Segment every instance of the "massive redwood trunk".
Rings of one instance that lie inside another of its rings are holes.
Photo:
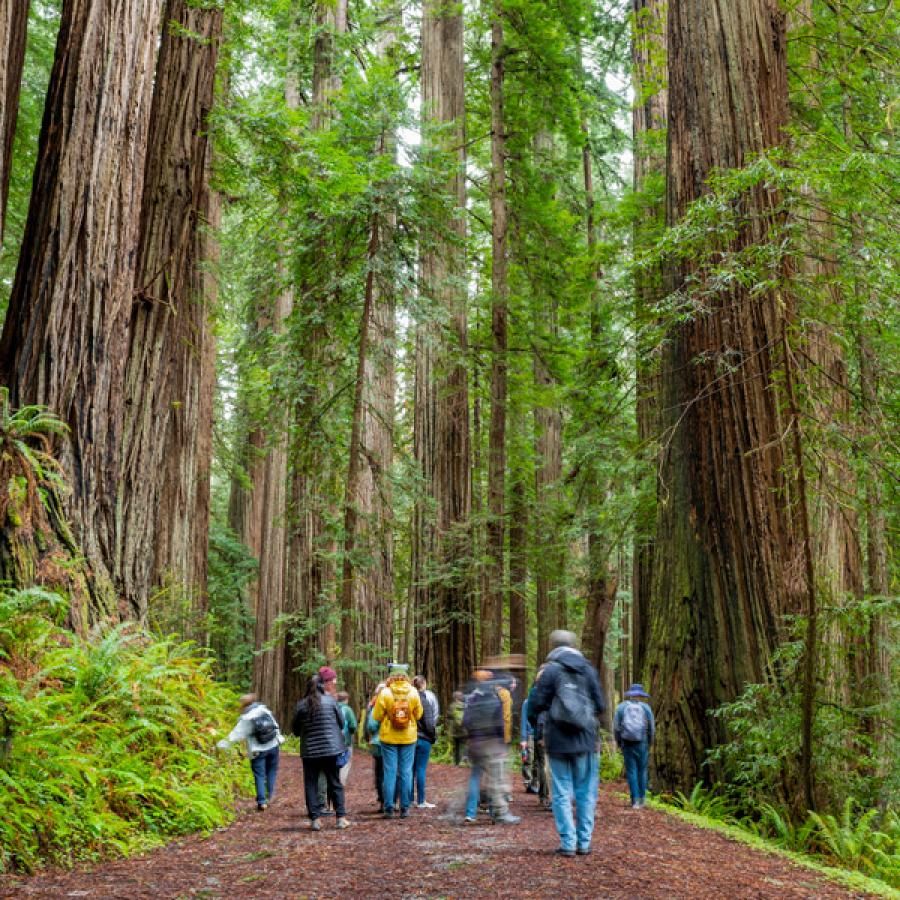
[[[25,53],[29,4],[30,0],[0,0],[0,48],[4,48],[0,53],[0,244],[4,236],[5,217],[11,171],[13,143],[15,134],[22,74]]]
[[[666,58],[666,5],[660,0],[633,0],[633,74],[636,99],[632,116],[634,147],[634,189],[652,196],[652,179],[665,176],[665,154],[662,148],[667,119]],[[637,510],[633,564],[632,639],[635,672],[640,672],[648,641],[649,608],[653,578],[655,514],[655,504],[641,504]],[[640,451],[647,470],[642,474],[643,490],[655,498],[658,460],[655,451],[660,437],[658,359],[645,353],[646,341],[639,347],[636,359],[636,418]],[[635,278],[636,322],[643,328],[651,330],[657,317],[656,306],[662,296],[662,271],[639,271]],[[648,201],[634,229],[634,241],[637,251],[651,244],[664,221],[664,203]]]
[[[432,235],[422,258],[422,293],[443,319],[433,347],[428,348],[433,357],[427,377],[433,388],[433,471],[423,473],[430,486],[436,512],[434,549],[435,577],[431,581],[435,590],[427,657],[416,661],[423,664],[444,704],[474,665],[474,613],[471,595],[471,456],[467,373],[464,360],[467,346],[467,300],[464,279],[465,196],[464,79],[463,19],[461,7],[427,0],[423,16],[422,97],[424,121],[448,127],[438,139],[441,151],[454,162],[445,191],[454,211],[449,226],[452,236]]]
[[[139,617],[145,615],[150,594],[164,584],[178,596],[203,593],[209,510],[208,494],[214,377],[209,301],[215,283],[204,268],[214,250],[207,228],[217,225],[218,202],[209,191],[208,115],[212,106],[223,15],[221,10],[197,8],[185,0],[168,0],[158,62],[151,119],[128,357],[125,372],[125,418],[122,447],[123,464],[119,490],[118,574],[125,600]]]
[[[487,564],[481,612],[481,658],[499,654],[501,648],[504,596],[505,484],[506,452],[508,278],[508,215],[506,197],[506,142],[504,118],[504,61],[505,53],[502,0],[495,0],[492,13],[491,32],[491,191],[492,237],[491,272],[492,284],[492,334],[491,407],[489,431],[487,544],[486,548]]]
[[[125,397],[124,380],[139,228],[137,198],[142,197],[153,82],[162,0],[67,0],[63,4],[59,37],[46,105],[31,203],[16,277],[0,344],[0,380],[10,386],[13,405],[45,404],[68,424],[72,432],[59,453],[73,488],[67,510],[93,576],[93,600],[86,617],[94,619],[116,612],[114,576],[120,524],[117,507]]]
[[[657,704],[658,736],[654,752],[662,785],[688,787],[703,776],[704,752],[724,737],[708,710],[734,698],[746,683],[765,681],[783,612],[800,610],[807,582],[792,519],[783,443],[786,425],[779,413],[779,344],[784,316],[790,314],[790,298],[772,291],[753,294],[736,284],[702,296],[703,309],[683,324],[670,326],[663,355],[661,412],[664,430],[652,593],[643,666]],[[785,17],[775,0],[749,0],[735,5],[709,0],[671,0],[668,25],[669,96],[667,221],[677,224],[692,201],[703,195],[710,172],[743,167],[757,154],[780,143],[787,116]],[[767,243],[778,197],[761,185],[747,190],[738,209],[742,222],[729,250]],[[691,291],[691,278],[704,276],[694,259],[671,265],[669,289]]]

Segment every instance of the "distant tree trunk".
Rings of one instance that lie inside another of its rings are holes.
[[[608,568],[607,549],[598,534],[590,534],[588,538],[589,571],[587,605],[585,613],[581,644],[585,655],[600,674],[607,705],[600,723],[606,732],[611,733],[612,728],[609,687],[612,679],[605,657],[607,635],[615,606],[619,579]]]
[[[500,654],[502,636],[504,577],[507,374],[508,262],[507,249],[508,219],[506,196],[504,97],[504,63],[505,53],[502,0],[494,0],[491,27],[491,124],[492,298],[492,344],[491,409],[489,438],[487,548],[487,572],[481,612],[481,658]]]
[[[422,257],[422,291],[442,313],[446,323],[441,326],[433,365],[434,393],[433,496],[436,509],[435,560],[439,568],[435,597],[435,621],[430,643],[431,657],[427,675],[444,703],[448,703],[453,692],[475,665],[474,613],[471,595],[471,456],[467,372],[464,360],[467,349],[467,300],[464,279],[465,197],[464,60],[462,8],[435,0],[426,0],[423,17],[422,88],[423,112],[426,122],[450,126],[440,138],[441,150],[456,161],[445,191],[456,209],[449,227],[454,239],[437,240],[438,246],[427,248]]]
[[[94,620],[113,614],[133,615],[132,607],[117,608],[115,574],[119,527],[117,505],[124,413],[124,379],[139,227],[136,199],[142,196],[149,120],[162,0],[65,0],[62,10],[61,25],[45,110],[30,210],[0,345],[0,380],[10,386],[13,406],[35,403],[46,405],[69,425],[71,432],[59,453],[73,490],[67,505],[77,541],[94,576],[90,609],[73,611],[73,617]]]
[[[661,0],[632,0],[634,29],[632,50],[635,99],[632,114],[634,152],[634,186],[636,193],[645,190],[651,177],[665,175],[665,151],[660,149],[667,121],[666,54],[666,4]],[[633,561],[633,594],[632,607],[634,671],[641,674],[648,640],[649,607],[653,577],[654,549],[653,537],[655,505],[646,512],[642,505],[638,512]],[[636,358],[636,419],[640,451],[649,471],[645,477],[652,480],[655,495],[658,459],[653,452],[659,438],[659,381],[655,366],[657,361],[638,351]],[[648,273],[639,271],[635,278],[636,318],[639,323],[652,324],[656,317],[655,307],[662,296],[662,272]],[[654,239],[653,230],[660,228],[664,220],[664,203],[648,206],[634,229],[635,248],[641,248]]]
[[[657,705],[658,737],[654,751],[658,775],[663,785],[687,788],[703,776],[703,753],[723,738],[721,727],[706,711],[734,698],[746,684],[766,681],[782,613],[802,610],[807,589],[802,544],[793,527],[783,437],[786,429],[779,410],[778,369],[781,326],[791,311],[791,298],[773,292],[752,295],[738,284],[704,299],[705,313],[669,329],[662,359],[660,408],[665,428],[652,589],[644,664]],[[712,169],[735,169],[747,164],[754,155],[780,143],[787,116],[786,40],[784,15],[775,0],[752,0],[727,6],[705,0],[671,0],[668,12],[668,88],[669,92],[667,222],[677,224],[689,204],[704,193]],[[734,250],[767,243],[778,199],[763,185],[749,189],[742,200],[743,223],[731,246]],[[690,289],[690,275],[699,273],[692,259],[671,266],[669,289]]]
[[[28,16],[30,0],[0,0],[0,48],[5,48],[0,54],[0,243],[2,243],[12,163],[12,153],[17,119],[20,91],[26,44]]]
[[[197,254],[214,251],[207,233],[208,217],[218,218],[218,203],[209,192],[208,115],[212,105],[223,14],[221,10],[195,8],[184,0],[168,0],[158,62],[150,125],[128,359],[125,368],[125,416],[122,443],[122,474],[119,487],[120,527],[117,565],[124,597],[137,616],[146,616],[149,594],[163,584],[178,595],[202,595],[205,588],[205,565],[208,522],[208,483],[214,381],[212,344],[207,293],[215,284],[201,269],[207,260]]]
[[[509,647],[511,654],[520,655],[527,661],[527,640],[528,630],[527,607],[528,573],[528,506],[526,500],[526,487],[523,478],[518,474],[513,478],[510,495],[509,540]]]

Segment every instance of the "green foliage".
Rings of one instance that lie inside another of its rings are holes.
[[[679,791],[672,796],[670,803],[680,809],[698,815],[720,820],[730,819],[732,814],[732,807],[727,797],[722,794],[721,790],[704,786],[702,782],[698,782],[687,796]]]
[[[235,702],[232,692],[211,680],[211,662],[199,656],[193,645],[153,639],[131,625],[99,630],[84,639],[61,629],[56,621],[65,614],[65,601],[42,590],[0,592],[0,870],[30,870],[49,862],[66,865],[104,855],[130,853],[176,834],[209,830],[230,820],[237,783],[246,783],[246,774],[236,759],[224,762],[211,753],[215,737],[226,726]]]
[[[249,684],[252,662],[254,618],[249,607],[247,592],[248,585],[256,575],[258,567],[257,561],[231,530],[214,520],[211,524],[209,543],[208,605],[207,630],[209,645],[215,655],[217,677],[236,686]]]

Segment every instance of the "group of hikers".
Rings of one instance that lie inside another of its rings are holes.
[[[386,819],[407,818],[413,805],[426,810],[436,806],[427,800],[427,770],[440,719],[440,704],[422,676],[410,679],[408,665],[391,662],[386,680],[376,687],[358,721],[346,694],[337,690],[337,672],[326,665],[308,679],[305,694],[296,707],[290,729],[300,738],[306,808],[312,830],[321,831],[323,817],[334,814],[337,829],[349,828],[344,790],[352,766],[353,738],[359,730],[374,760],[375,789],[380,813]],[[550,650],[522,706],[520,743],[526,792],[538,794],[552,810],[561,845],[555,852],[564,857],[590,854],[598,787],[598,721],[606,706],[597,671],[577,648],[574,633],[558,629],[550,634]],[[447,717],[455,764],[462,764],[464,753],[471,768],[461,822],[477,823],[479,810],[485,810],[494,824],[517,825],[521,820],[508,809],[511,797],[507,773],[512,735],[514,679],[503,667],[485,665],[475,670],[465,690],[454,693]],[[271,711],[252,694],[241,697],[241,714],[233,731],[217,745],[223,749],[240,741],[246,742],[260,812],[266,809],[274,797],[283,734]],[[623,755],[632,808],[642,809],[646,799],[649,747],[655,737],[655,720],[642,685],[633,684],[613,716],[613,736]]]

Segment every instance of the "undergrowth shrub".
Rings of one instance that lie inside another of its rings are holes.
[[[249,786],[246,770],[237,757],[214,756],[214,737],[229,725],[235,706],[234,692],[211,679],[211,661],[198,655],[195,645],[151,638],[132,624],[100,629],[83,639],[62,628],[67,603],[59,596],[37,589],[0,592],[0,871],[32,869],[47,862],[65,865],[110,854],[124,854],[153,845],[168,836],[211,829],[227,822],[233,815],[233,798],[239,785]]]

